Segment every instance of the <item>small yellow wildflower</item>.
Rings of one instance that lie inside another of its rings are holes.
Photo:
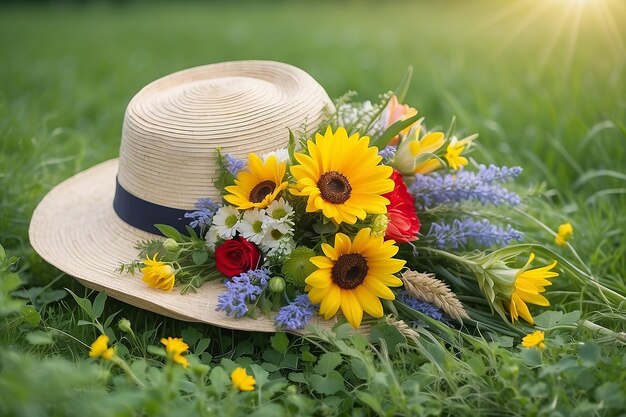
[[[246,370],[241,367],[237,367],[231,374],[231,379],[232,383],[235,387],[241,391],[250,391],[254,390],[254,386],[256,382],[253,376],[247,374]]]
[[[147,258],[144,262],[145,267],[141,269],[143,276],[142,281],[146,282],[150,287],[166,291],[170,291],[173,287],[175,283],[175,272],[171,265],[165,262],[156,261],[156,253],[152,259]]]
[[[560,246],[566,246],[567,242],[572,236],[574,231],[572,225],[569,223],[559,225],[557,233],[555,237],[555,243]]]
[[[99,357],[106,360],[111,360],[114,355],[114,351],[113,347],[108,347],[108,343],[109,339],[107,335],[100,335],[91,345],[91,349],[89,352],[89,356],[93,358],[97,358]]]
[[[536,347],[540,349],[544,349],[545,345],[543,342],[546,334],[542,331],[536,331],[527,335],[522,339],[522,346],[528,348],[532,347]]]
[[[188,365],[188,359],[181,354],[188,350],[189,346],[180,338],[175,338],[169,337],[166,339],[162,337],[161,342],[165,347],[168,358],[181,365],[186,368]]]
[[[525,266],[516,272],[513,291],[509,303],[509,309],[512,322],[515,322],[520,316],[529,323],[534,325],[534,321],[526,303],[544,306],[550,306],[549,302],[541,293],[545,292],[545,287],[553,284],[548,280],[559,275],[557,272],[550,271],[557,265],[556,261],[549,265],[542,267],[530,269],[530,264],[534,260],[535,256],[532,252]]]

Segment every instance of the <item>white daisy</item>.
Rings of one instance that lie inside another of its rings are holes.
[[[282,234],[293,232],[294,220],[293,222],[294,212],[293,207],[286,201],[282,197],[278,200],[274,200],[266,209],[266,215],[264,223],[264,227],[268,227],[271,225],[280,230]]]
[[[289,155],[287,148],[281,148],[277,150],[272,152],[266,153],[262,155],[262,158],[264,162],[271,156],[275,156],[277,160],[278,163],[284,162],[288,164],[289,164],[290,160]]]
[[[292,235],[286,234],[281,237],[267,253],[266,259],[271,259],[271,263],[275,264],[284,260],[285,257],[291,253],[294,249],[296,245]]]
[[[218,236],[223,239],[230,239],[234,237],[236,233],[240,218],[240,213],[234,206],[226,205],[219,208],[212,220],[213,226],[210,228],[216,227]]]
[[[263,224],[266,217],[265,210],[254,208],[254,209],[245,211],[241,220],[240,220],[238,228],[242,236],[247,240],[258,245],[261,243],[264,235]]]
[[[263,229],[264,234],[262,239],[259,245],[263,251],[267,252],[271,252],[279,247],[281,239],[286,238],[284,237],[291,238],[293,235],[293,231],[289,229],[286,233],[282,231],[282,225],[278,223],[269,222],[264,224]]]

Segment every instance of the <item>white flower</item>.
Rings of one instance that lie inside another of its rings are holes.
[[[260,209],[254,208],[254,209],[245,211],[242,219],[239,224],[239,230],[243,237],[247,240],[258,245],[260,244],[264,234],[263,226],[265,218],[267,217],[264,209]]]
[[[275,156],[277,160],[278,163],[283,162],[288,163],[290,162],[289,153],[287,149],[288,148],[280,148],[275,151],[263,154],[262,158],[264,162],[271,156]]]
[[[268,227],[270,225],[280,230],[280,232],[284,234],[293,231],[294,221],[293,223],[294,212],[293,207],[286,201],[282,197],[278,200],[274,200],[266,209],[266,213],[267,215],[264,221],[264,227]]]
[[[215,250],[216,244],[219,238],[218,233],[218,228],[214,226],[211,226],[206,234],[205,238],[207,247],[212,251],[214,251]]]
[[[213,226],[210,228],[216,227],[218,236],[223,239],[231,239],[236,235],[238,224],[239,226],[240,214],[239,212],[234,206],[226,205],[219,208],[212,220]]]
[[[290,254],[294,249],[296,244],[291,234],[287,234],[282,236],[279,240],[275,242],[274,247],[268,250],[266,258],[273,258],[273,263],[282,261],[284,257]]]
[[[290,238],[294,235],[292,230],[285,232],[282,231],[282,225],[278,223],[269,222],[264,224],[263,227],[264,234],[262,239],[259,245],[263,251],[267,252],[271,252],[279,247],[281,239],[285,238]]]

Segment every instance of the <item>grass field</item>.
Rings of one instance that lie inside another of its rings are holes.
[[[23,283],[15,293],[3,282],[0,301],[0,415],[129,415],[202,414],[233,415],[249,411],[260,415],[335,414],[380,415],[619,415],[626,412],[626,351],[613,332],[595,333],[572,322],[555,331],[543,356],[530,354],[509,341],[469,343],[458,340],[423,339],[419,347],[391,352],[375,349],[358,338],[320,335],[310,340],[279,335],[273,338],[184,323],[135,309],[114,300],[99,298],[41,260],[28,244],[27,229],[33,209],[50,188],[81,170],[117,156],[125,105],[143,85],[170,72],[202,64],[239,59],[269,59],[287,62],[308,71],[334,98],[351,89],[367,100],[395,87],[410,64],[415,74],[407,98],[427,119],[428,128],[447,127],[454,116],[460,132],[480,134],[480,148],[474,157],[501,165],[522,165],[521,181],[536,198],[529,200],[523,210],[553,228],[570,221],[576,230],[572,244],[585,266],[603,284],[624,296],[626,289],[626,5],[611,0],[522,0],[506,2],[481,0],[424,2],[251,2],[58,6],[0,7],[0,243],[9,255],[21,258],[13,268]],[[626,332],[626,305],[603,303],[590,285],[567,281],[567,276],[555,286],[553,309],[563,311],[581,310],[584,318],[615,332]],[[147,388],[140,389],[108,364],[88,363],[88,346],[100,332],[92,323],[101,323],[118,335],[123,356]],[[162,367],[153,348],[161,337],[183,335],[198,358],[188,375],[171,366]],[[225,386],[226,372],[235,364],[250,365],[258,380],[268,379],[263,391],[237,396]],[[530,238],[550,245],[553,237],[535,223],[525,224]],[[34,307],[13,314],[9,303],[18,297]],[[134,333],[124,333],[115,326],[122,316],[131,321]],[[86,310],[80,298],[88,295],[95,307]],[[578,263],[575,254],[561,249],[563,256]],[[76,292],[79,304],[63,288]],[[209,372],[210,388],[202,388]]]

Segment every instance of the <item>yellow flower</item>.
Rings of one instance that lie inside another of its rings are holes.
[[[369,147],[369,137],[361,137],[356,133],[348,137],[346,130],[340,127],[334,134],[329,126],[324,135],[317,134],[315,141],[308,140],[307,144],[309,155],[296,152],[295,157],[299,164],[291,167],[291,171],[297,182],[291,192],[295,195],[308,197],[306,212],[322,211],[324,216],[337,222],[353,224],[359,219],[363,220],[368,214],[384,214],[389,201],[381,195],[394,190],[394,182],[390,178],[393,168],[380,164],[381,158],[376,147]]]
[[[443,145],[445,141],[444,134],[441,132],[433,132],[427,134],[419,141],[412,142],[410,147],[411,153],[414,158],[418,158],[422,155],[430,153],[431,154],[439,150]],[[414,168],[413,173],[425,175],[440,168],[442,163],[436,158],[429,158],[428,160],[420,164]]]
[[[468,165],[468,159],[460,155],[471,145],[471,144],[478,136],[477,134],[473,134],[459,141],[456,137],[452,137],[452,138],[447,148],[445,156],[449,166],[454,170],[458,170],[462,166]]]
[[[175,283],[175,272],[171,265],[165,262],[156,261],[156,253],[152,259],[146,258],[144,262],[145,267],[141,269],[143,276],[142,281],[146,282],[150,287],[166,291],[170,291],[173,287]]]
[[[315,304],[320,304],[319,312],[327,319],[335,315],[340,307],[348,322],[356,329],[362,321],[363,311],[374,317],[382,317],[383,309],[380,298],[391,300],[395,298],[389,287],[402,286],[402,281],[393,275],[404,266],[405,261],[392,258],[399,251],[393,240],[384,241],[383,237],[372,235],[368,227],[359,231],[353,241],[343,233],[336,233],[334,247],[325,243],[321,245],[325,256],[310,257],[310,262],[319,269],[311,274],[304,280],[308,286],[308,293],[310,301]]]
[[[544,341],[545,335],[543,331],[536,331],[532,333],[525,336],[522,340],[522,347],[537,347],[540,349],[544,349],[545,347]]]
[[[254,386],[256,382],[253,376],[247,374],[246,370],[244,368],[238,367],[231,374],[231,379],[232,383],[235,387],[241,391],[250,391],[254,390]]]
[[[559,225],[557,234],[555,237],[555,243],[560,246],[566,246],[567,242],[572,236],[574,231],[572,225],[569,223]]]
[[[165,347],[168,358],[181,365],[186,368],[188,365],[188,359],[181,354],[188,350],[189,346],[180,338],[176,338],[168,337],[167,339],[163,338],[160,341]]]
[[[265,162],[255,154],[251,153],[248,159],[248,169],[239,171],[234,185],[224,188],[229,193],[223,198],[228,202],[243,210],[251,208],[266,208],[278,195],[282,190],[286,189],[288,185],[288,181],[283,181],[286,173],[286,162],[278,162],[276,155],[272,155],[268,156]]]
[[[106,360],[111,360],[114,355],[114,351],[113,347],[108,347],[108,343],[109,339],[107,335],[100,335],[91,345],[91,349],[89,352],[89,356],[95,358],[99,357]]]
[[[558,276],[560,274],[550,271],[557,265],[556,261],[549,265],[533,269],[529,269],[530,264],[534,259],[535,255],[531,253],[528,261],[524,267],[517,271],[514,282],[513,289],[509,305],[509,310],[512,322],[515,322],[520,316],[529,323],[534,325],[534,320],[528,309],[527,303],[543,306],[550,306],[549,302],[541,293],[545,292],[545,287],[552,284],[548,279]]]

